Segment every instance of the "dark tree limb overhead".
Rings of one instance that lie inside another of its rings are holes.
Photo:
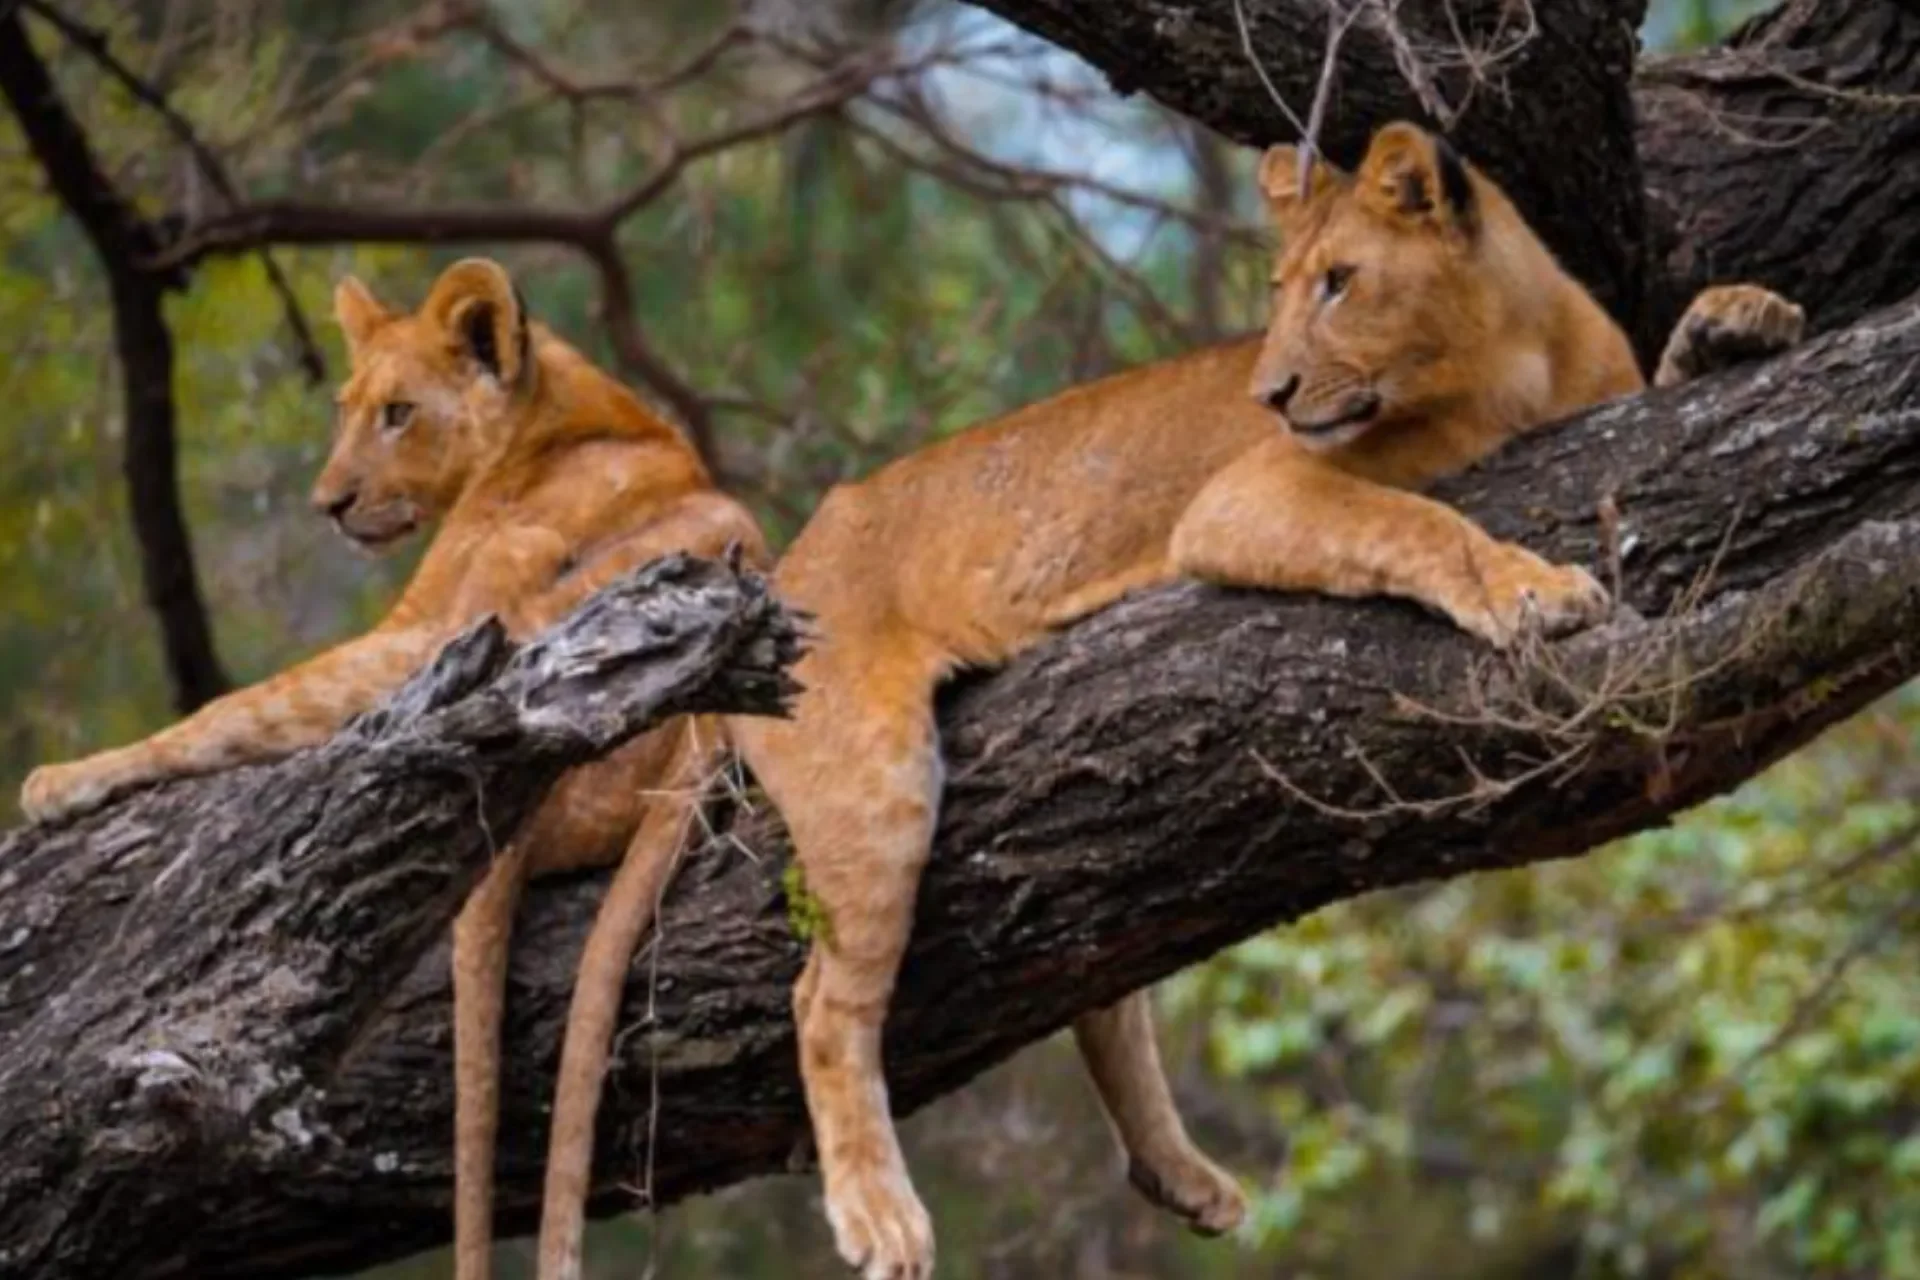
[[[1524,211],[1572,270],[1630,330],[1640,329],[1649,257],[1629,87],[1645,0],[1531,0],[1402,0],[1399,32],[1386,31],[1370,11],[1344,37],[1321,148],[1338,164],[1353,166],[1377,125],[1401,117],[1443,124],[1461,149],[1515,191]],[[978,4],[1077,53],[1103,72],[1120,93],[1143,92],[1241,142],[1257,145],[1294,140],[1295,132],[1246,55],[1239,26],[1242,13],[1262,68],[1296,115],[1305,120],[1320,76],[1332,5],[1326,0],[1145,0],[1091,5],[1072,0],[974,0]],[[1411,42],[1435,80],[1427,96],[1459,114],[1454,121],[1436,121],[1394,54],[1400,42]],[[1476,83],[1440,52],[1458,43],[1456,31],[1471,45],[1513,50]],[[1522,43],[1528,9],[1537,29]]]
[[[1920,75],[1920,6],[1901,0],[1797,0],[1751,23],[1733,43],[1695,55],[1645,62],[1635,80],[1638,137],[1652,217],[1665,255],[1671,306],[1707,284],[1741,277],[1767,284],[1801,302],[1816,330],[1843,325],[1920,287]]]
[[[1793,0],[1751,23],[1723,47],[1636,63],[1633,33],[1644,15],[1644,0],[1530,0],[1540,32],[1469,98],[1457,69],[1440,77],[1450,101],[1467,105],[1446,132],[1505,187],[1547,242],[1634,336],[1644,358],[1656,352],[1686,299],[1704,284],[1754,278],[1802,302],[1818,330],[1843,325],[1920,287],[1920,97],[1920,10],[1907,0]],[[1294,137],[1242,50],[1233,0],[1129,0],[1090,5],[1068,0],[975,0],[984,7],[1063,45],[1106,73],[1119,91],[1140,91],[1240,141],[1260,146]],[[1432,120],[1394,63],[1386,36],[1364,22],[1344,40],[1324,145],[1336,162],[1352,165],[1377,125],[1399,116]],[[1294,110],[1304,116],[1319,76],[1328,0],[1241,0],[1261,63]],[[1457,12],[1470,39],[1491,32],[1518,7],[1501,0],[1403,0],[1398,9],[1411,32],[1444,46]]]
[[[1414,607],[1174,586],[1127,600],[947,698],[942,715],[950,785],[889,1037],[889,1071],[902,1109],[915,1107],[1091,1008],[1271,924],[1378,887],[1573,854],[1724,790],[1920,668],[1920,308],[1915,300],[1753,370],[1614,404],[1529,439],[1443,491],[1491,528],[1554,556],[1604,567],[1618,550],[1626,598],[1644,615],[1506,666]],[[0,1272],[40,1277],[267,1276],[348,1270],[445,1240],[449,1222],[451,1078],[445,953],[435,937],[484,849],[473,805],[500,831],[542,777],[515,777],[513,737],[480,731],[470,770],[434,763],[432,716],[402,746],[337,743],[277,767],[169,786],[67,827],[17,832],[0,844],[0,1174]],[[653,1188],[661,1201],[784,1166],[804,1137],[786,992],[801,955],[784,916],[778,825],[756,815],[692,858],[629,985],[623,1035],[602,1115],[597,1210],[628,1208],[645,1153],[653,1069],[661,1096]],[[502,1231],[530,1226],[540,1183],[547,1107],[573,968],[602,880],[536,885],[519,919],[511,980],[500,1197]],[[413,946],[425,950],[404,981],[390,985]]]

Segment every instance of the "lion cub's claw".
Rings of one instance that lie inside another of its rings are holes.
[[[882,1168],[848,1174],[826,1192],[826,1211],[840,1256],[866,1280],[930,1280],[933,1272],[934,1246],[930,1218],[910,1186],[903,1167]]]
[[[1147,1200],[1186,1221],[1195,1234],[1210,1237],[1232,1232],[1244,1218],[1247,1206],[1245,1196],[1237,1181],[1195,1150],[1182,1159],[1176,1168],[1155,1168],[1135,1158],[1128,1161],[1127,1179]]]
[[[1657,385],[1669,386],[1744,363],[1773,356],[1799,342],[1804,333],[1805,317],[1802,307],[1759,285],[1713,286],[1696,296],[1676,326],[1664,352],[1655,379]]]
[[[1585,570],[1576,566],[1547,566],[1559,581],[1547,592],[1526,591],[1523,597],[1523,631],[1552,639],[1583,631],[1606,620],[1612,609],[1612,601],[1606,589]]]
[[[1613,606],[1608,592],[1583,568],[1550,564],[1519,547],[1502,546],[1506,562],[1501,571],[1474,584],[1467,607],[1447,610],[1461,627],[1500,649],[1511,649],[1526,637],[1556,638],[1582,631],[1607,619]]]

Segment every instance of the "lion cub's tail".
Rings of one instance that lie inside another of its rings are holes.
[[[538,1280],[579,1280],[585,1204],[590,1188],[595,1122],[621,1002],[634,952],[673,876],[712,769],[721,758],[723,745],[718,719],[703,717],[691,720],[600,907],[580,960],[566,1024],[549,1144],[538,1252]]]

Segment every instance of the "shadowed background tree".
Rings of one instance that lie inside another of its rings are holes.
[[[0,747],[6,804],[29,765],[141,734],[232,680],[251,679],[369,621],[410,566],[355,558],[305,509],[304,490],[324,451],[341,350],[324,311],[331,280],[351,269],[394,297],[414,297],[451,255],[482,250],[510,261],[535,311],[672,413],[783,540],[829,484],[1006,406],[1260,322],[1266,262],[1245,149],[1142,96],[1118,98],[1101,73],[1011,22],[965,6],[861,0],[835,4],[307,3],[0,1],[1,372],[10,462],[0,473],[0,693],[12,709]],[[1377,895],[1249,942],[1168,984],[1165,1044],[1198,1131],[1255,1189],[1255,1222],[1234,1243],[1196,1243],[1128,1197],[1076,1066],[1056,1045],[1024,1056],[908,1124],[913,1163],[940,1226],[943,1274],[994,1276],[1920,1276],[1920,1002],[1912,993],[1920,705],[1902,693],[1722,803],[1580,862]],[[789,1178],[595,1228],[594,1275],[837,1276],[808,1183]],[[1756,6],[1686,0],[1648,5],[1643,38],[1673,50],[1719,38]],[[1817,148],[1822,125],[1680,110],[1641,122]],[[1920,112],[1908,85],[1838,102],[1910,137]],[[1834,290],[1912,287],[1865,256],[1836,266]],[[1678,100],[1691,76],[1764,77],[1747,58],[1643,80]],[[1060,4],[993,4],[1072,45]],[[1790,89],[1812,76],[1787,50],[1772,77]],[[376,1274],[439,1276],[447,1264],[428,1256]],[[1618,293],[1624,312],[1657,316],[1667,301]],[[1241,99],[1247,120],[1273,114],[1255,86]],[[524,1245],[505,1243],[503,1274],[524,1274]],[[1236,45],[1221,70],[1256,86]],[[1257,29],[1274,10],[1250,1],[1240,16]],[[1657,227],[1640,262],[1665,255]]]

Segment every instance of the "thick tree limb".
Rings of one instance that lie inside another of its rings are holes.
[[[1816,330],[1835,327],[1904,297],[1920,282],[1920,167],[1911,162],[1920,144],[1920,7],[1897,0],[1795,0],[1754,23],[1725,48],[1644,64],[1634,84],[1639,144],[1651,208],[1667,256],[1670,309],[1706,284],[1738,276],[1768,284],[1801,302]]]
[[[716,565],[674,556],[599,594],[558,628],[515,652],[491,620],[466,634],[386,704],[320,747],[284,761],[151,790],[76,824],[18,832],[0,843],[0,1044],[0,1133],[11,1150],[0,1170],[0,1275],[144,1273],[153,1260],[104,1261],[106,1238],[165,1230],[167,1184],[195,1199],[257,1159],[272,1165],[318,1141],[304,1110],[362,1050],[387,997],[446,923],[490,855],[566,767],[601,755],[641,729],[683,711],[776,712],[786,695],[795,633],[760,581]]]
[[[1531,0],[1539,35],[1486,73],[1492,82],[1467,96],[1467,73],[1456,66],[1438,79],[1449,101],[1468,103],[1448,134],[1503,184],[1550,245],[1635,336],[1643,356],[1655,353],[1686,299],[1705,283],[1754,278],[1803,302],[1817,330],[1845,324],[1920,287],[1920,178],[1910,158],[1920,144],[1920,11],[1905,0],[1790,0],[1718,49],[1635,64],[1632,33],[1645,13],[1643,0]],[[1144,92],[1241,142],[1264,145],[1293,135],[1242,51],[1233,0],[1137,0],[1093,6],[1066,0],[975,0],[984,6],[1069,48],[1108,74],[1117,90]],[[1391,39],[1365,19],[1344,40],[1324,147],[1338,163],[1355,163],[1371,131],[1388,118],[1432,118],[1394,61]],[[1328,5],[1350,0],[1241,0],[1262,65],[1295,110],[1303,115],[1318,80]],[[1431,44],[1450,44],[1456,14],[1469,41],[1487,39],[1518,7],[1502,0],[1400,0],[1404,28]]]
[[[1628,600],[1654,622],[1624,621],[1508,668],[1413,607],[1174,587],[1124,602],[946,700],[947,805],[887,1045],[898,1105],[911,1109],[1099,1003],[1161,977],[1267,925],[1377,887],[1573,854],[1727,788],[1920,667],[1920,299],[1752,371],[1619,403],[1532,439],[1445,490],[1489,526],[1556,556],[1605,566],[1617,550]],[[383,979],[452,913],[456,886],[482,856],[474,803],[504,830],[515,793],[512,738],[480,734],[483,785],[412,747],[338,744],[278,768],[167,788],[70,828],[16,833],[0,849],[0,1142],[0,1267],[38,1276],[260,1276],[347,1269],[444,1240],[448,1225],[450,1076],[445,957],[437,941],[396,988]],[[603,1114],[600,1211],[626,1207],[646,1165],[659,1201],[783,1166],[804,1135],[786,1000],[801,953],[784,920],[778,827],[754,817],[692,859],[630,986],[624,1036]],[[537,888],[521,914],[512,980],[501,1193],[504,1231],[531,1223],[560,1025],[598,879]],[[657,1150],[646,1152],[654,1070],[660,1087]]]
[[[1447,130],[1465,152],[1512,188],[1529,218],[1575,272],[1629,329],[1640,328],[1649,257],[1628,87],[1645,0],[1555,0],[1516,5],[1507,0],[1405,0],[1392,6],[1369,3],[1343,40],[1321,148],[1339,164],[1353,165],[1376,126],[1394,118],[1435,119],[1395,51],[1413,45],[1432,80],[1427,101],[1460,112]],[[1304,119],[1318,86],[1331,13],[1352,8],[1352,0],[1143,0],[1087,6],[1071,0],[974,0],[986,8],[1073,51],[1106,73],[1118,92],[1141,91],[1239,141],[1257,145],[1293,139],[1295,132],[1245,52],[1239,29],[1243,13],[1260,66],[1296,115]],[[1442,51],[1460,46],[1512,51],[1485,72],[1481,82]],[[1391,30],[1380,20],[1391,8],[1398,26]],[[1529,15],[1537,29],[1522,43]]]

